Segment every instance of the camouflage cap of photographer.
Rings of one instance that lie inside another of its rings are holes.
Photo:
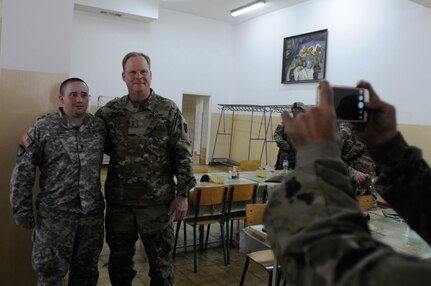
[[[304,103],[300,102],[294,102],[292,106],[292,110],[297,109],[295,110],[300,110],[304,112],[306,111],[306,108]]]

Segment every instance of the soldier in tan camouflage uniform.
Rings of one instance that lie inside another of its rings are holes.
[[[17,224],[29,229],[34,227],[32,264],[38,275],[38,285],[62,285],[62,280],[69,269],[69,285],[96,285],[98,280],[98,269],[97,264],[103,243],[103,219],[104,203],[100,182],[100,174],[106,130],[103,121],[86,112],[89,100],[88,87],[85,82],[77,78],[70,78],[60,85],[60,99],[63,105],[57,113],[53,113],[38,121],[23,135],[17,152],[16,163],[11,180],[11,192],[10,197],[13,213]],[[36,220],[33,216],[32,190],[36,174],[36,166],[40,171],[40,192],[37,196],[36,205]]]
[[[320,107],[310,109],[300,120],[293,119],[287,114],[283,114],[287,132],[297,148],[297,166],[294,172],[290,173],[269,201],[264,218],[269,239],[289,286],[343,285],[347,286],[382,285],[423,285],[431,281],[431,264],[418,258],[395,252],[392,248],[372,238],[365,218],[355,199],[352,187],[344,165],[340,158],[339,138],[335,121],[335,114],[332,104],[332,89],[326,81],[321,81],[320,86],[321,94]],[[387,184],[381,195],[408,222],[411,227],[429,243],[431,242],[431,170],[423,159],[419,150],[408,146],[402,137],[397,131],[394,107],[380,100],[369,83],[359,82],[358,87],[370,89],[371,101],[367,106],[370,115],[366,125],[356,126],[355,135],[370,148],[369,152],[380,169]]]
[[[342,144],[341,149],[341,156],[347,167],[349,176],[350,177],[357,196],[362,195],[372,195],[374,204],[376,207],[377,197],[377,193],[375,190],[374,183],[376,179],[376,167],[374,162],[368,153],[366,146],[354,136],[347,122],[337,122],[340,136]]]
[[[132,259],[135,253],[135,242],[140,238],[144,245],[150,268],[151,286],[175,285],[174,275],[172,267],[172,255],[174,237],[173,230],[173,219],[180,219],[187,213],[189,192],[196,184],[192,171],[191,150],[191,143],[189,139],[187,124],[175,103],[158,95],[150,88],[151,80],[150,58],[142,53],[128,53],[123,60],[123,78],[128,88],[129,94],[105,104],[96,114],[105,121],[108,131],[108,137],[106,153],[111,156],[105,189],[107,203],[106,226],[107,242],[110,248],[109,273],[112,285],[130,285],[136,273]]]
[[[274,140],[279,148],[277,159],[275,167],[276,170],[283,170],[283,162],[285,157],[288,156],[289,165],[289,169],[294,169],[295,167],[296,156],[296,152],[288,136],[284,131],[284,126],[283,122],[277,126],[273,136]],[[305,105],[301,102],[295,102],[292,106],[292,111],[294,118],[297,114],[305,112]]]

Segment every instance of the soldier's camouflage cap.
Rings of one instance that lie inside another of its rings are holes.
[[[295,102],[294,104],[293,102],[292,109],[292,110],[297,109],[295,110],[300,110],[304,112],[306,111],[306,107],[305,107],[304,103],[300,102]]]

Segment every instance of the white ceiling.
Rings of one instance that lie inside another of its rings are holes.
[[[161,8],[178,11],[198,16],[217,20],[236,25],[256,17],[300,3],[309,0],[266,0],[266,5],[259,9],[236,17],[230,16],[230,11],[256,1],[257,0],[159,0],[160,6]]]

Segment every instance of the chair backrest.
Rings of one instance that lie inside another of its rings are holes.
[[[264,204],[247,204],[246,207],[246,220],[247,226],[257,225],[259,224],[263,224],[263,214],[267,205],[266,203]]]
[[[248,201],[255,202],[256,198],[257,186],[257,184],[253,183],[249,184],[244,184],[232,185],[230,189],[230,196],[229,201],[232,202]]]
[[[222,186],[218,186],[200,187],[195,188],[193,192],[193,202],[195,206],[200,205],[212,205],[221,204],[225,203],[227,195],[228,187],[229,186],[223,185]]]
[[[261,161],[259,160],[240,160],[239,171],[254,171],[258,170],[261,166]]]
[[[245,213],[245,205],[249,203],[256,203],[257,184],[252,183],[250,184],[244,184],[232,185],[229,192],[227,209],[228,217],[229,217],[231,213],[240,211]]]
[[[223,221],[226,211],[226,204],[228,193],[228,186],[223,185],[219,186],[199,187],[195,188],[193,192],[193,205],[191,209],[195,208],[194,209],[194,213],[193,215],[195,222],[206,217],[220,216]]]
[[[193,168],[193,173],[196,174],[208,173],[209,169],[206,167],[196,167],[198,168]]]

